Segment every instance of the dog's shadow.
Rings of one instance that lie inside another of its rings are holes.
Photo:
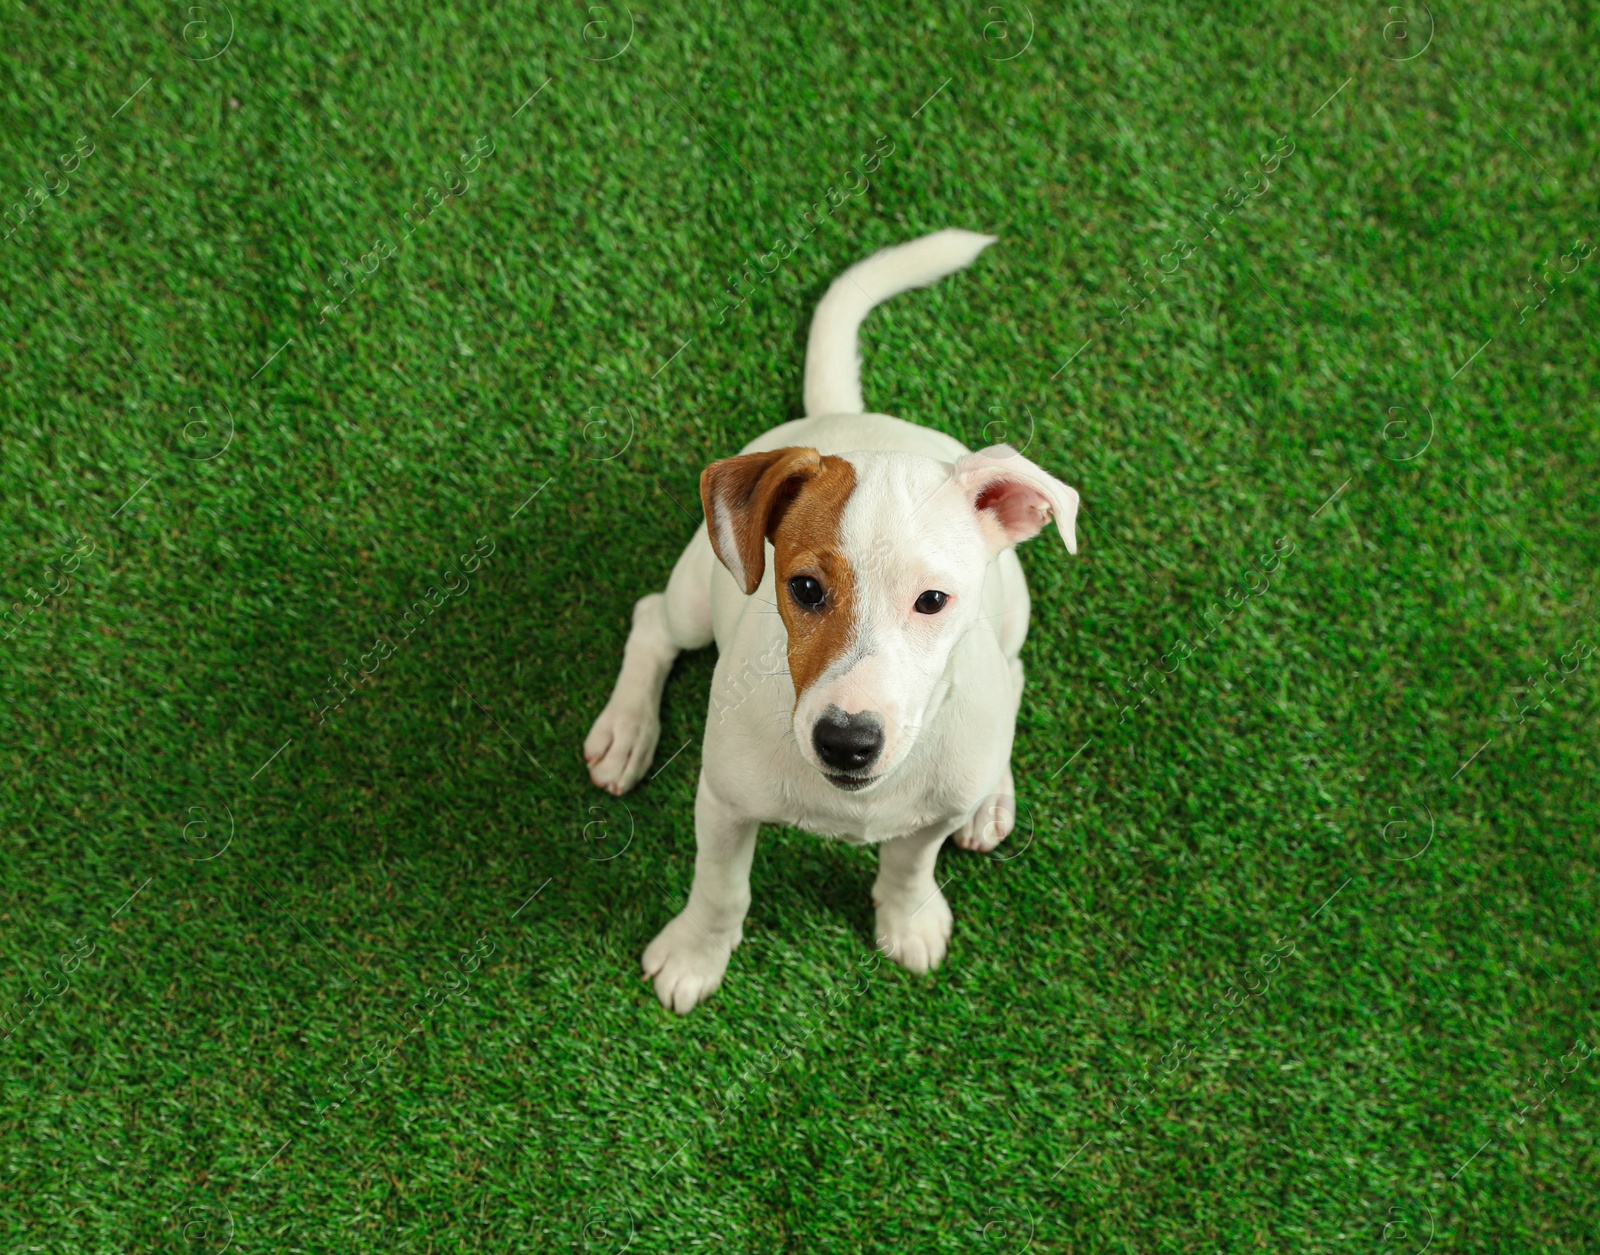
[[[694,854],[694,790],[678,773],[698,770],[697,751],[704,741],[708,699],[717,652],[714,647],[679,655],[666,684],[661,703],[662,731],[655,762],[638,788],[618,800],[593,787],[580,765],[573,774],[588,833],[601,831],[591,817],[625,805],[631,840],[651,846],[611,862],[580,859],[566,869],[590,891],[613,898],[620,911],[598,926],[630,946],[636,918],[645,917],[651,936],[686,900]],[[549,692],[550,708],[564,710],[559,733],[576,748],[605,703],[620,664],[634,600],[645,592],[663,589],[672,566],[698,521],[697,462],[641,473],[620,458],[605,471],[636,476],[639,514],[655,511],[674,526],[649,534],[647,553],[632,546],[628,566],[586,572],[576,602],[564,613],[574,630],[564,638],[582,644],[568,652],[558,670],[587,679],[560,697]],[[753,925],[799,934],[807,918],[821,917],[871,944],[874,926],[870,890],[877,868],[877,852],[777,824],[762,824],[751,876]],[[573,511],[563,520],[561,552],[546,554],[560,563],[563,554],[615,551],[616,520],[588,511]],[[778,422],[805,416],[800,385],[810,319],[797,314],[790,335],[794,374],[778,400]],[[726,433],[727,447],[705,450],[704,462],[737,453],[745,442],[773,425],[769,414],[750,417],[747,431]],[[658,874],[665,858],[682,861],[681,885],[663,902],[666,885]],[[833,280],[821,276],[796,298],[796,310],[811,310]],[[602,884],[612,869],[643,852],[650,869]],[[691,738],[677,766],[654,778],[686,738]]]
[[[774,928],[795,936],[804,935],[803,916],[819,916],[844,925],[865,941],[871,941],[874,915],[870,893],[877,869],[877,851],[834,839],[817,837],[786,825],[762,825],[752,875],[752,913]]]

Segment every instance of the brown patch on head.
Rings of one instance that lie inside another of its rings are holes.
[[[755,593],[765,573],[765,540],[772,540],[775,553],[775,598],[787,632],[791,675],[797,699],[847,647],[854,636],[855,575],[842,549],[842,514],[856,483],[855,467],[845,459],[808,448],[787,448],[721,460],[702,473],[701,491],[712,549],[749,595]],[[823,602],[814,609],[800,604],[787,587],[790,579],[807,575],[822,584]]]
[[[813,448],[789,447],[771,451],[742,455],[713,462],[701,475],[700,488],[710,542],[719,559],[749,596],[760,586],[765,570],[765,541],[770,539],[804,483],[819,472],[824,458]]]
[[[788,631],[790,672],[797,699],[855,639],[855,573],[843,549],[842,516],[856,484],[855,466],[841,457],[824,456],[817,474],[805,484],[775,530],[776,595],[780,614]],[[809,608],[797,602],[787,585],[796,576],[809,576],[821,582],[825,598],[818,608]]]

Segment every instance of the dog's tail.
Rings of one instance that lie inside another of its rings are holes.
[[[906,290],[930,284],[971,264],[997,238],[958,229],[946,229],[899,246],[883,249],[846,270],[831,286],[816,308],[810,330],[804,374],[803,396],[806,416],[861,413],[866,410],[860,387],[859,327],[873,307]]]

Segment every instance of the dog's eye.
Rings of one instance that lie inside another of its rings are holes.
[[[939,613],[945,605],[948,599],[948,594],[937,590],[927,590],[920,595],[914,605],[915,610],[919,613],[927,615],[933,615]]]
[[[818,580],[809,576],[798,576],[789,580],[788,587],[795,601],[809,609],[816,609],[822,605],[825,595],[823,587]]]

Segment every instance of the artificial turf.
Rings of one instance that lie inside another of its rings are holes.
[[[835,4],[514,9],[234,4],[6,7],[3,82],[3,656],[0,894],[0,1248],[10,1251],[1394,1251],[1588,1251],[1597,1227],[1596,747],[1597,291],[1595,10],[1586,4],[1413,5],[881,7]],[[662,582],[698,517],[698,471],[798,409],[808,313],[835,273],[873,249],[949,225],[1002,237],[969,272],[878,311],[864,333],[868,403],[979,445],[1007,438],[1082,492],[1078,557],[1043,537],[1024,552],[1035,604],[1015,758],[1023,820],[996,854],[941,857],[957,928],[946,966],[922,980],[871,957],[870,851],[764,829],[744,942],[717,997],[683,1020],[659,1008],[637,957],[687,892],[711,652],[683,658],[667,690],[658,774],[620,802],[590,787],[578,748],[613,679],[633,600]]]

